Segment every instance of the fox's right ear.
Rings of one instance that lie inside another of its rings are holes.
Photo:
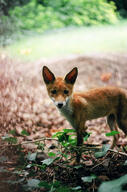
[[[78,68],[76,67],[72,69],[65,77],[65,82],[73,85],[75,83],[78,73]]]
[[[55,79],[55,78],[54,74],[47,68],[49,67],[44,66],[42,70],[42,74],[44,81],[46,84],[53,83]]]

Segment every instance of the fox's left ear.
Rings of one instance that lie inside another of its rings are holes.
[[[46,84],[53,83],[55,79],[55,78],[54,74],[50,71],[48,67],[44,66],[42,70],[42,74],[44,81]]]
[[[78,68],[76,67],[74,68],[66,75],[64,81],[65,79],[66,83],[73,84],[75,83],[78,73]]]

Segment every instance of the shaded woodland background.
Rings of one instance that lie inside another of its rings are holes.
[[[120,137],[117,148],[112,151],[108,151],[105,156],[97,158],[90,152],[84,153],[82,163],[77,167],[70,167],[66,161],[67,157],[63,157],[62,154],[67,152],[65,146],[60,147],[63,153],[57,155],[57,150],[62,143],[58,143],[52,139],[53,135],[71,127],[65,119],[60,114],[48,96],[46,90],[42,77],[41,72],[43,65],[47,65],[55,74],[64,76],[68,71],[77,66],[79,70],[79,75],[75,87],[75,91],[84,91],[95,87],[111,85],[115,86],[119,86],[127,89],[127,38],[127,23],[126,19],[127,15],[127,5],[126,1],[122,0],[117,1],[95,0],[90,1],[86,0],[81,0],[77,1],[73,0],[63,0],[59,1],[55,0],[22,0],[12,1],[0,0],[0,131],[0,191],[4,191],[8,192],[15,191],[44,191],[69,192],[76,191],[80,192],[85,191],[97,191],[101,192],[114,190],[115,191],[127,191],[127,164],[126,147],[127,141],[125,136],[120,130]],[[91,134],[85,144],[100,144],[111,143],[113,137],[107,137],[106,133],[111,132],[107,126],[105,118],[101,118],[96,120],[87,121],[88,130]],[[48,163],[41,162],[48,159]],[[107,183],[113,180],[114,183]],[[114,151],[119,148],[119,152]]]

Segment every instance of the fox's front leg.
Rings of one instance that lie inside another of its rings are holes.
[[[84,122],[80,122],[77,126],[76,132],[77,134],[77,147],[81,146],[83,143],[83,137],[86,131],[85,123]],[[81,158],[81,154],[82,156],[81,151],[80,149],[76,149],[78,150],[76,153],[76,162],[79,163]]]
[[[81,132],[79,130],[77,133],[77,144],[76,157],[76,163],[79,163],[81,158],[81,152],[80,148],[77,148],[83,144],[83,136]]]

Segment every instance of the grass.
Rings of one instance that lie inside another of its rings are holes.
[[[72,54],[86,54],[90,53],[107,52],[125,52],[127,49],[127,21],[123,22],[116,25],[111,25],[95,27],[96,26],[90,27],[72,28],[68,28],[61,30],[55,31],[51,31],[41,35],[32,35],[24,37],[12,44],[6,47],[6,49],[5,49],[11,56],[20,58],[34,61],[41,58],[45,58],[62,57]]]

